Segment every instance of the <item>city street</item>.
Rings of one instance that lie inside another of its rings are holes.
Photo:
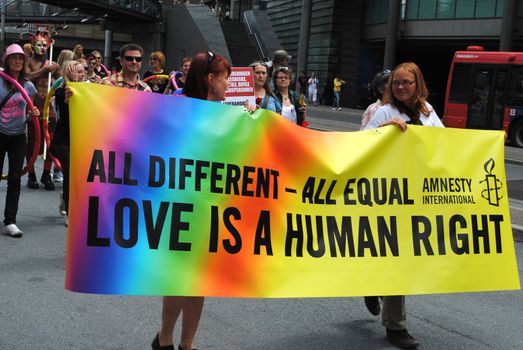
[[[64,290],[66,238],[65,219],[58,214],[58,195],[61,185],[54,192],[26,189],[24,177],[18,222],[25,234],[20,240],[0,235],[0,349],[23,350],[36,347],[40,349],[148,349],[160,323],[160,298],[77,294]],[[239,299],[207,298],[197,339],[198,349],[392,349],[384,337],[385,333],[379,318],[368,313],[361,297],[347,298],[272,299]],[[421,349],[523,349],[523,336],[521,332],[523,321],[523,293],[518,290],[499,292],[412,296],[407,299],[409,331],[422,342]],[[523,243],[519,237],[515,244],[520,277],[523,274]],[[5,198],[5,181],[0,187],[0,198]],[[179,327],[174,336],[179,340]],[[335,112],[340,118],[344,117],[342,113]]]

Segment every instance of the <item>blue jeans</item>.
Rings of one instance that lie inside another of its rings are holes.
[[[333,107],[339,108],[340,106],[340,92],[334,91],[334,98],[335,96]]]

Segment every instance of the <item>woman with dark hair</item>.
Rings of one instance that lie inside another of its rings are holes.
[[[304,120],[305,106],[300,105],[300,99],[297,93],[289,88],[292,80],[292,71],[286,67],[278,67],[273,73],[274,86],[276,87],[274,92],[278,100],[282,106],[282,110],[281,115],[292,122],[301,126]]]
[[[390,70],[386,70],[376,74],[371,84],[372,93],[377,99],[376,101],[367,107],[362,116],[362,122],[359,130],[363,130],[367,124],[372,118],[374,114],[382,105],[381,99],[383,98],[383,94],[388,84],[390,78],[391,72]]]
[[[256,105],[258,108],[267,109],[275,112],[281,115],[281,105],[272,91],[270,87],[268,76],[268,72],[269,68],[265,62],[260,61],[256,61],[249,65],[249,67],[253,68],[255,88]]]
[[[96,67],[97,61],[95,56],[91,54],[87,56],[86,60],[87,64],[85,68],[86,68],[86,76],[87,80],[93,83],[100,83],[102,79],[99,75],[96,74]]]
[[[192,61],[192,57],[184,57],[182,61],[180,68],[182,73],[182,75],[176,77],[176,82],[179,88],[184,88],[186,80],[187,75],[189,71]]]
[[[407,128],[407,124],[412,124],[439,127],[444,127],[431,105],[427,102],[428,92],[423,76],[419,68],[415,63],[407,62],[397,66],[392,73],[383,98],[383,106],[377,110],[365,129],[369,129],[389,125],[396,125],[404,132]],[[389,341],[394,345],[400,348],[416,348],[420,343],[408,333],[406,326],[405,296],[385,296],[383,300],[382,323],[386,328],[386,334]],[[375,315],[379,314],[380,310],[379,302],[377,297],[366,297],[365,303],[370,312]]]
[[[27,111],[27,104],[22,95],[14,86],[0,77],[0,111],[1,115],[0,126],[0,174],[2,171],[6,152],[8,156],[8,168],[7,188],[4,215],[4,225],[3,233],[15,237],[21,237],[24,233],[16,226],[16,221],[21,185],[21,175],[27,148],[26,131],[26,121],[28,116],[33,117],[39,117],[39,111],[36,107],[31,111]],[[28,57],[20,46],[12,43],[7,49],[2,61],[6,73],[20,83],[29,96],[33,97],[36,93],[36,88],[25,76],[25,65]]]
[[[191,350],[195,349],[194,341],[203,307],[205,297],[163,296],[162,319],[162,325],[152,344],[152,349],[170,350],[174,350],[173,333],[178,316],[183,313],[181,336],[181,341],[178,347],[179,350]],[[194,57],[189,71],[187,75],[186,83],[183,92],[184,96],[210,101],[220,102],[225,100],[225,91],[228,85],[228,78],[231,72],[231,68],[228,62],[223,56],[208,51],[199,53]]]

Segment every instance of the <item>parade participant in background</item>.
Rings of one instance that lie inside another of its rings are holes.
[[[70,50],[65,49],[61,51],[58,57],[56,62],[59,66],[60,68],[60,72],[63,72],[64,68],[66,62],[73,60],[74,53]]]
[[[179,88],[184,88],[187,75],[191,65],[192,61],[192,57],[186,57],[182,59],[181,69],[182,75],[178,77],[176,77],[176,82]]]
[[[144,73],[144,79],[150,76],[156,75],[165,74],[164,70],[165,62],[165,55],[160,51],[155,51],[151,53],[149,60],[151,69]],[[152,79],[147,83],[153,92],[157,93],[161,93],[163,94],[168,84],[168,80],[162,79]]]
[[[83,64],[74,60],[68,61],[65,65],[63,74],[64,84],[55,90],[55,96],[59,117],[50,149],[50,152],[58,158],[62,167],[63,179],[63,191],[60,195],[60,201],[59,208],[60,214],[66,216],[66,227],[68,222],[67,221],[69,197],[69,176],[70,152],[69,109],[68,104],[65,100],[65,89],[68,82],[83,82],[86,74]]]
[[[292,56],[287,53],[287,51],[280,49],[281,50],[276,50],[273,55],[272,66],[272,72],[273,72],[281,67],[287,67],[289,66],[289,62],[292,58]]]
[[[178,350],[188,350],[195,349],[194,341],[203,307],[204,301],[203,297],[166,296],[163,298],[162,319],[162,325],[152,344],[152,349],[170,349],[174,350],[173,341],[173,333],[178,316],[182,313],[182,322],[181,341]],[[228,84],[228,78],[231,72],[230,66],[227,60],[222,56],[209,51],[200,53],[195,56],[187,76],[184,94],[189,97],[210,101],[220,102],[225,100],[225,94]]]
[[[268,73],[268,68],[267,64],[261,61],[256,61],[249,65],[253,68],[255,90],[256,104],[258,108],[267,109],[275,112],[281,115],[281,105],[272,91],[270,87]]]
[[[292,73],[290,69],[286,67],[281,67],[274,71],[273,78],[274,84],[276,87],[274,93],[282,107],[281,115],[292,122],[301,126],[304,119],[305,107],[300,104],[300,99],[297,93],[289,88],[292,78]]]
[[[282,67],[288,68],[289,66],[289,61],[291,60],[292,56],[287,53],[287,51],[280,49],[281,50],[276,50],[273,54],[273,60],[269,62],[269,77],[273,77],[275,71]],[[276,90],[273,79],[271,79],[270,83],[271,85],[271,89]]]
[[[97,61],[94,55],[90,55],[89,54],[86,60],[87,62],[86,69],[86,79],[93,83],[100,83],[102,79],[99,75],[97,75],[95,71],[96,67]]]
[[[96,61],[96,66],[94,72],[102,79],[108,76],[101,66],[102,56],[100,52],[96,50],[95,50],[91,52],[91,55],[94,56],[94,57]]]
[[[8,82],[0,77],[0,111],[1,115],[0,126],[0,173],[2,172],[6,152],[8,156],[8,165],[7,188],[4,215],[4,225],[3,233],[15,237],[21,237],[23,233],[16,225],[16,219],[21,187],[21,175],[27,147],[26,133],[27,104],[20,92]],[[36,93],[36,89],[33,84],[25,78],[25,65],[28,57],[20,46],[12,43],[7,49],[2,61],[6,73],[20,83],[29,96],[33,97]],[[39,112],[36,107],[33,111],[29,111],[30,117],[39,117]]]
[[[74,54],[74,55],[73,59],[76,60],[80,58],[84,58],[85,59],[84,51],[83,50],[83,46],[79,44],[75,46],[73,50]]]
[[[305,71],[302,71],[300,74],[299,78],[298,76],[298,82],[300,91],[300,94],[304,95],[306,100],[308,99],[308,78]]]
[[[383,94],[387,87],[390,79],[391,72],[390,70],[386,70],[376,74],[371,84],[371,88],[373,91],[373,95],[377,96],[377,101],[368,106],[368,107],[364,112],[362,116],[362,122],[359,130],[364,130],[369,121],[371,120],[375,112],[383,105],[381,101]],[[379,315],[381,309],[380,300],[382,301],[384,297],[372,296],[365,296],[364,299],[365,304],[369,312],[374,315]]]
[[[60,75],[63,75],[64,70],[65,66],[68,62],[73,60],[74,54],[71,50],[64,49],[60,53],[57,59],[57,63],[60,67]],[[54,183],[63,181],[63,174],[55,166],[53,170],[53,174],[52,179]],[[56,118],[50,118],[48,124],[48,129],[54,131],[56,124]]]
[[[382,106],[381,100],[390,78],[391,73],[390,69],[376,74],[371,84],[372,93],[377,99],[376,101],[367,107],[362,116],[362,122],[359,130],[363,130],[371,119],[376,111]]]
[[[23,46],[23,50],[25,54],[26,54],[28,58],[32,57],[33,53],[33,49],[31,43],[25,43]]]
[[[316,73],[312,72],[310,77],[308,81],[308,96],[309,102],[314,104],[314,106],[318,106],[318,100],[317,96],[319,83],[319,79],[316,77]]]
[[[36,87],[37,93],[34,99],[35,106],[39,108],[41,116],[43,113],[43,108],[47,95],[49,83],[48,80],[49,72],[55,80],[60,77],[60,72],[59,65],[53,61],[52,65],[47,59],[47,50],[53,42],[48,32],[38,32],[35,34],[31,34],[34,52],[33,57],[30,58],[26,64],[26,77],[30,79]],[[44,162],[44,169],[40,180],[46,190],[54,190],[55,186],[51,178],[50,172],[52,165],[52,160],[50,155],[46,154],[46,158]],[[31,157],[34,141],[34,132],[33,124],[29,123],[27,128],[28,136],[28,152],[26,158],[28,162]],[[28,168],[28,177],[27,186],[32,189],[38,189],[39,187],[33,167]],[[52,108],[49,114],[50,119],[55,118]],[[44,129],[41,127],[41,140],[44,140]],[[41,144],[41,153],[43,154],[44,141]]]
[[[340,107],[341,91],[342,87],[346,82],[342,80],[340,75],[338,75],[334,78],[333,82],[333,86],[334,100],[332,108],[334,110],[338,109],[336,110],[340,111],[342,108]]]
[[[404,132],[407,128],[407,124],[412,124],[439,127],[444,127],[433,108],[427,101],[428,91],[422,74],[417,65],[408,61],[397,66],[392,73],[390,80],[383,97],[383,106],[376,111],[365,129],[375,128],[390,125],[396,125]],[[382,323],[386,328],[386,334],[389,341],[394,345],[400,348],[416,348],[420,343],[408,333],[406,326],[405,296],[385,296],[383,300]],[[367,300],[365,305],[369,306]],[[377,307],[379,314],[379,303]]]
[[[81,64],[83,69],[84,69],[83,80],[84,82],[87,81],[87,76],[86,78],[88,67],[87,59],[81,58],[77,58],[79,59],[73,60]]]
[[[139,45],[132,43],[123,45],[120,49],[120,63],[122,68],[121,71],[103,79],[102,82],[104,84],[136,90],[151,91],[150,87],[145,83],[140,80],[139,72],[140,72],[143,53],[143,49]]]

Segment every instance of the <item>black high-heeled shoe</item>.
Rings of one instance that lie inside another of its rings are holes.
[[[180,344],[178,347],[178,350],[184,350],[182,346]],[[190,349],[193,350],[197,350],[195,347],[194,349]]]
[[[173,345],[160,346],[158,332],[151,345],[153,350],[175,350]]]

